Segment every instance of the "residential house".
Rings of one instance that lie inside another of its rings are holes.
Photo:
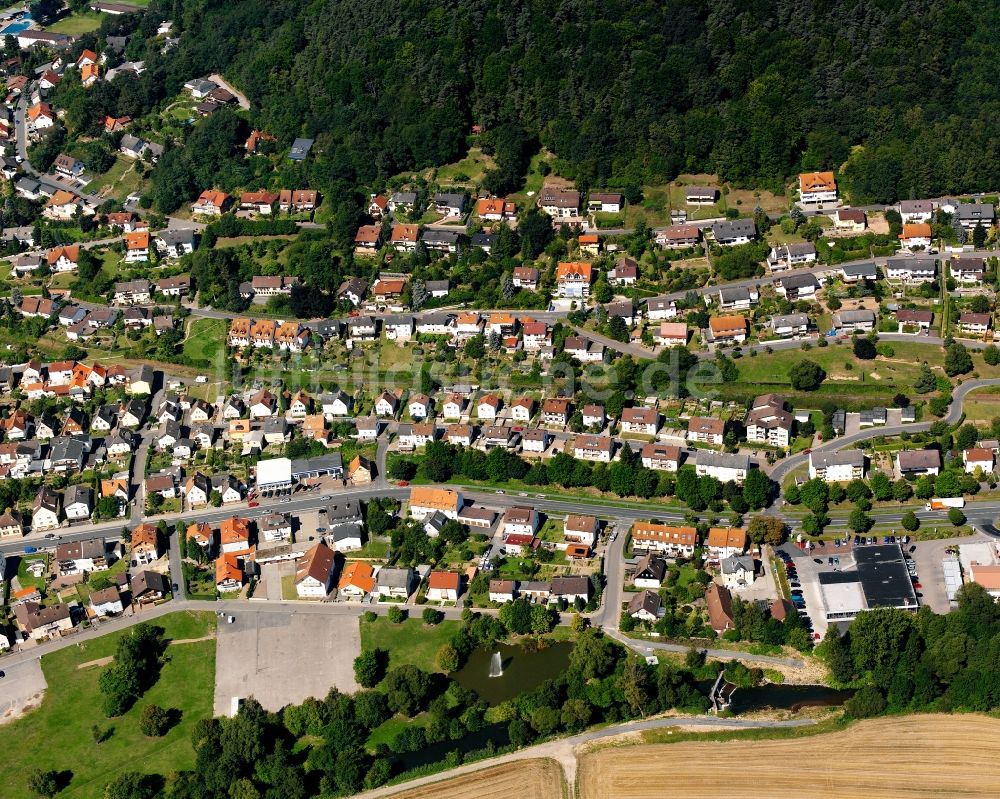
[[[556,273],[557,287],[557,296],[565,298],[585,299],[589,296],[593,275],[593,268],[591,264],[582,262],[560,262],[557,267]]]
[[[836,203],[838,198],[836,181],[832,171],[803,173],[799,175],[799,201],[804,204],[813,204]]]
[[[903,257],[888,259],[885,269],[887,279],[899,281],[906,283],[924,283],[933,281],[937,273],[937,262],[936,258]]]
[[[603,429],[607,421],[604,406],[599,404],[590,404],[583,407],[581,411],[583,427],[590,429]]]
[[[736,590],[750,586],[754,582],[755,574],[755,566],[753,557],[748,555],[733,555],[720,560],[720,570],[724,585],[731,590]]]
[[[851,333],[855,331],[864,332],[870,332],[875,328],[876,316],[873,310],[865,309],[841,311],[833,314],[832,321],[834,328],[841,333]]]
[[[749,455],[738,453],[733,454],[727,453],[698,450],[695,456],[696,475],[700,477],[709,476],[714,477],[723,483],[731,481],[741,485],[745,479],[750,467]]]
[[[328,595],[332,587],[332,579],[335,562],[335,552],[323,542],[320,541],[310,548],[298,562],[294,580],[297,595],[301,598],[316,598],[323,599]]]
[[[688,427],[685,440],[720,446],[724,443],[725,422],[720,419],[708,417],[691,417],[688,422]]]
[[[522,452],[529,453],[542,454],[547,450],[552,439],[551,433],[541,428],[533,428],[525,431],[521,434]]]
[[[968,257],[970,258],[956,258],[951,261],[950,266],[950,273],[953,278],[963,285],[967,285],[972,284],[977,285],[982,283],[985,271],[985,260],[982,258]]]
[[[717,561],[734,556],[743,554],[747,549],[749,542],[746,530],[742,528],[727,528],[714,527],[709,529],[705,542],[705,552],[708,559]]]
[[[550,426],[564,427],[568,423],[570,414],[570,404],[568,399],[561,397],[545,399],[542,404],[541,415],[541,423]]]
[[[133,529],[130,540],[132,565],[143,565],[151,563],[159,558],[159,533],[157,527],[151,523],[145,522]]]
[[[600,534],[600,523],[596,517],[588,515],[571,514],[566,517],[564,524],[564,540],[568,543],[580,544],[590,549],[594,547]]]
[[[647,408],[623,408],[621,419],[621,433],[655,436],[659,426],[659,414],[655,407]]]
[[[685,203],[689,205],[698,206],[705,206],[714,204],[718,193],[717,189],[713,187],[692,185],[685,187]]]
[[[794,313],[783,315],[773,315],[769,321],[768,325],[776,337],[787,338],[802,336],[808,334],[809,324],[809,319],[807,315],[803,313]]]
[[[355,561],[346,565],[344,569],[338,584],[338,596],[347,599],[362,599],[373,591],[375,584],[374,573],[371,565],[365,562]]]
[[[168,297],[183,297],[189,294],[191,286],[191,279],[190,275],[185,274],[160,279],[156,281],[156,291]]]
[[[983,474],[989,474],[993,472],[994,468],[995,458],[993,450],[980,447],[974,447],[963,450],[963,463],[966,474],[974,474],[978,468]]]
[[[169,585],[165,576],[157,572],[149,571],[141,571],[133,575],[131,582],[131,593],[133,601],[143,604],[156,601],[165,597],[169,592]]]
[[[33,601],[28,601],[17,605],[15,609],[15,617],[19,628],[24,632],[25,636],[35,641],[40,641],[50,637],[60,636],[64,632],[71,630],[73,626],[72,618],[69,607],[64,602],[44,607]]]
[[[60,520],[61,499],[59,494],[46,486],[42,486],[36,495],[32,508],[32,531],[53,529],[59,526]]]
[[[747,243],[756,238],[757,233],[755,224],[752,219],[736,219],[713,223],[710,228],[716,244],[723,246],[734,246]]]
[[[626,287],[635,285],[638,279],[638,263],[632,259],[624,256],[617,261],[614,268],[608,271],[607,278],[610,285],[618,287]]]
[[[712,340],[721,344],[732,343],[743,343],[747,336],[747,319],[741,315],[716,316],[709,319],[709,335]]]
[[[520,266],[514,268],[512,275],[512,281],[515,287],[533,291],[537,289],[539,278],[539,269],[532,267]]]
[[[477,201],[475,208],[476,215],[481,219],[487,221],[505,221],[516,217],[516,205],[512,202],[497,198],[482,198]]]
[[[155,244],[157,249],[165,258],[179,258],[194,251],[196,242],[197,232],[192,229],[175,230],[169,229],[156,233]]]
[[[817,256],[815,245],[811,242],[795,243],[774,245],[770,250],[767,260],[768,266],[773,273],[783,271],[807,264],[816,262]]]
[[[901,476],[926,475],[939,475],[941,464],[941,452],[936,449],[922,449],[920,450],[903,450],[898,452],[895,459],[895,466]]]
[[[151,301],[152,285],[149,280],[143,279],[131,280],[133,281],[119,282],[114,284],[114,297],[113,301],[117,304],[123,304],[127,305],[148,303]]]
[[[63,246],[55,247],[48,251],[46,258],[50,268],[54,273],[59,273],[76,270],[78,266],[80,249],[79,245]]]
[[[464,504],[461,493],[450,489],[442,489],[419,486],[411,487],[409,502],[409,512],[412,517],[420,520],[436,512],[440,512],[450,519],[456,519]]]
[[[368,286],[367,281],[357,277],[352,277],[342,282],[339,287],[336,295],[338,300],[346,300],[356,307],[360,304],[367,294]]]
[[[568,336],[564,341],[564,352],[581,363],[598,363],[604,360],[604,345],[581,336]]]
[[[865,468],[865,456],[861,450],[851,449],[834,452],[811,452],[809,458],[809,479],[819,478],[827,482],[846,482],[856,479],[863,479]]]
[[[511,535],[520,535],[535,536],[540,526],[540,518],[538,512],[531,508],[514,506],[507,509],[503,518],[503,532],[505,537]]]
[[[216,190],[205,190],[199,196],[196,202],[190,206],[192,213],[210,216],[220,216],[228,209],[232,202],[232,198],[224,192]]]
[[[318,205],[319,195],[316,190],[304,189],[281,189],[279,193],[278,206],[281,211],[287,213],[312,213]]]
[[[641,464],[646,468],[662,471],[677,472],[680,463],[681,453],[679,446],[652,442],[644,445],[641,451]]]
[[[675,224],[658,231],[655,240],[656,244],[667,249],[680,249],[697,246],[701,239],[701,231],[697,226],[688,224]]]
[[[426,597],[428,601],[440,601],[457,602],[460,591],[461,575],[456,572],[433,570],[428,577]]]
[[[654,553],[668,557],[691,558],[698,543],[697,531],[694,527],[666,525],[652,522],[637,521],[632,524],[631,533],[634,552],[644,554]]]
[[[64,493],[63,504],[64,512],[68,520],[73,521],[90,519],[93,507],[93,491],[87,486],[78,484],[67,487]]]
[[[588,202],[587,209],[589,213],[608,213],[617,214],[622,210],[623,204],[623,194],[616,192],[598,192],[590,191],[588,198]]]
[[[607,463],[611,461],[614,450],[614,440],[607,436],[589,435],[577,435],[573,441],[573,454],[577,459]]]
[[[489,581],[489,601],[501,604],[509,602],[513,602],[517,594],[517,585],[516,581],[495,579]]]
[[[780,279],[776,287],[777,292],[790,301],[813,298],[821,286],[812,273],[793,273]]]
[[[935,203],[929,200],[902,200],[897,204],[896,209],[900,214],[902,223],[907,224],[911,223],[930,222],[934,216]]]
[[[839,231],[850,233],[863,233],[867,227],[867,216],[864,210],[858,209],[839,209],[835,215],[835,228]]]
[[[758,397],[754,400],[746,418],[746,436],[748,441],[767,444],[778,447],[787,448],[790,444],[793,425],[793,415],[785,409],[783,399],[773,394],[766,394]]]
[[[633,585],[638,588],[659,590],[666,577],[667,565],[665,560],[653,553],[648,553],[638,560],[633,577]]]
[[[752,286],[721,287],[718,292],[718,303],[721,310],[748,310],[758,302],[759,296],[758,291]],[[706,305],[709,299],[706,294]]]
[[[647,300],[646,311],[647,318],[651,321],[661,321],[675,318],[677,315],[677,308],[675,300],[662,297],[654,297]]]
[[[635,619],[649,623],[655,623],[665,613],[661,607],[661,601],[658,593],[651,590],[645,590],[640,592],[633,594],[628,604],[627,611],[628,615]]]
[[[924,250],[930,247],[932,240],[932,229],[930,224],[926,223],[912,223],[903,225],[902,233],[899,234],[899,238],[901,247],[913,250]]]
[[[987,230],[994,224],[995,210],[993,205],[989,203],[958,203],[955,209],[954,216],[967,231],[973,231],[978,225]]]
[[[91,612],[97,617],[101,618],[109,616],[116,616],[124,612],[124,608],[120,593],[117,586],[109,586],[109,587],[91,592],[89,599],[89,604]]]
[[[575,219],[579,217],[580,197],[579,192],[572,190],[565,190],[544,186],[539,199],[539,205],[540,209],[554,219]]]
[[[376,575],[374,592],[379,598],[388,597],[394,599],[407,599],[415,587],[415,574],[411,568],[398,568],[382,567]]]
[[[984,336],[987,332],[991,325],[992,319],[992,314],[988,313],[982,313],[964,312],[959,315],[958,321],[961,332],[977,336]]]
[[[403,252],[411,252],[415,251],[419,235],[419,226],[415,225],[393,224],[391,230],[390,243],[395,250]]]

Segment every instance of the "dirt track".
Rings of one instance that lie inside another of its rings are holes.
[[[392,799],[436,799],[440,797],[472,797],[480,799],[558,799],[563,796],[563,784],[559,766],[551,759],[536,759],[515,762],[486,769],[482,771],[392,795]]]
[[[875,720],[852,726],[846,731],[792,740],[707,742],[612,747],[581,756],[579,764],[579,799],[659,799],[665,795],[673,799],[721,799],[739,795],[740,799],[799,799],[812,796],[827,799],[912,799],[932,797],[994,798],[1000,795],[1000,720],[979,716],[927,715]]]

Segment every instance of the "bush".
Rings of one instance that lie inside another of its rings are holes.
[[[140,714],[139,727],[142,733],[148,737],[162,737],[169,729],[171,725],[171,715],[168,710],[154,704],[150,704],[145,706]]]
[[[845,717],[857,719],[874,717],[881,714],[886,709],[886,700],[878,689],[872,686],[864,686],[858,690],[854,696],[844,704]]]
[[[804,391],[813,391],[819,388],[826,376],[825,371],[818,364],[813,361],[807,359],[798,362],[790,369],[789,376],[792,387],[797,390]]]
[[[397,605],[393,605],[389,607],[387,615],[389,621],[395,624],[400,624],[407,618],[407,614],[405,610]]]
[[[966,517],[962,510],[958,508],[951,508],[948,512],[948,516],[949,522],[956,526],[960,526],[964,524],[966,520]]]
[[[380,682],[385,674],[388,663],[388,653],[383,650],[373,649],[364,651],[353,661],[355,678],[360,685],[365,688],[372,688]]]
[[[430,625],[437,625],[443,620],[444,614],[440,611],[433,608],[425,608],[422,614],[423,623]]]

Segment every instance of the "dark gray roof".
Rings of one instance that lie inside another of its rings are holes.
[[[845,276],[852,277],[876,279],[877,271],[874,262],[865,262],[865,263],[845,265],[839,267]]]
[[[849,449],[833,452],[829,452],[811,453],[810,457],[812,465],[816,468],[827,468],[833,466],[838,466],[849,465],[853,467],[863,467],[865,457],[863,451],[856,449]]]
[[[793,273],[785,277],[781,277],[781,286],[787,290],[792,289],[799,289],[810,286],[818,288],[819,284],[816,278],[813,274],[807,272],[805,273]]]
[[[732,454],[705,450],[698,450],[695,455],[695,461],[697,465],[736,469],[749,470],[750,460],[748,455],[739,453]]]
[[[293,143],[288,158],[294,161],[300,161],[305,159],[313,146],[314,140],[305,138],[296,138]]]
[[[744,219],[728,220],[714,223],[711,228],[714,236],[717,241],[726,240],[743,236],[754,237],[756,234],[756,228],[753,219],[745,218]]]
[[[776,315],[771,318],[771,324],[773,328],[784,327],[799,327],[803,325],[808,325],[808,316],[803,313],[793,313],[784,315]]]

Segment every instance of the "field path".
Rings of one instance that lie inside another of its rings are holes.
[[[735,740],[610,747],[580,756],[579,799],[652,799],[664,796],[663,785],[670,784],[670,799],[724,799],[738,794],[741,799],[779,799],[810,796],[831,799],[927,799],[931,797],[977,799],[1000,796],[1000,720],[980,715],[926,715],[876,719],[858,723],[847,729],[802,740]]]
[[[515,795],[522,799],[554,799],[559,796],[575,796],[577,765],[576,749],[579,745],[625,734],[670,727],[697,727],[715,730],[724,729],[778,728],[804,726],[814,724],[813,720],[770,721],[746,719],[722,719],[711,716],[674,716],[631,722],[595,730],[529,747],[498,757],[476,762],[393,786],[387,786],[355,795],[355,799],[379,799],[384,796],[399,799],[420,799],[445,795],[474,796],[478,799],[506,798]],[[527,772],[527,766],[536,774],[541,761],[561,766],[563,790],[557,791],[551,787],[541,792],[528,792],[529,787],[518,777],[518,790],[512,793],[504,788],[511,772],[520,775]],[[508,766],[514,763],[520,764],[514,769],[493,770],[498,766]],[[488,774],[492,783],[485,781]]]

